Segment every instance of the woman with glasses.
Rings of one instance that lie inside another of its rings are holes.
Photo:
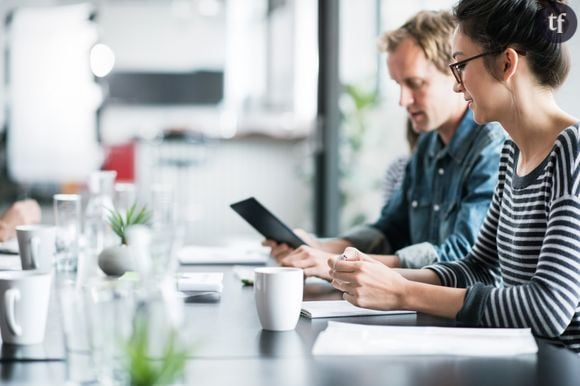
[[[454,9],[459,25],[453,40],[453,56],[457,61],[449,66],[456,78],[455,91],[463,94],[478,123],[499,121],[511,137],[504,146],[500,163],[498,184],[484,224],[473,250],[461,261],[435,264],[420,270],[392,270],[352,248],[345,250],[345,261],[329,260],[334,287],[344,292],[345,299],[359,306],[380,309],[409,309],[454,319],[471,326],[531,328],[534,333],[580,353],[580,137],[578,120],[559,108],[554,97],[554,91],[566,78],[570,65],[565,46],[549,28],[547,7],[553,8],[553,13],[562,13],[561,4],[553,1],[519,0],[461,0]]]

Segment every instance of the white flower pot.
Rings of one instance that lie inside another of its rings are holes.
[[[98,256],[98,265],[104,273],[110,276],[122,276],[125,272],[134,270],[134,264],[132,260],[132,257],[126,245],[118,245],[105,248]]]

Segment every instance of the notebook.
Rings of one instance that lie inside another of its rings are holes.
[[[402,314],[416,314],[415,311],[396,310],[386,311],[375,310],[357,307],[344,300],[332,300],[330,301],[304,301],[302,304],[301,315],[311,319],[320,318],[350,317],[365,316],[393,315]]]

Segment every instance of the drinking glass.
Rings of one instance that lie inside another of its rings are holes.
[[[175,193],[173,188],[171,185],[159,184],[154,184],[151,188],[151,208],[153,217],[152,220],[152,225],[156,227],[164,227],[169,228],[174,226],[176,222]]]
[[[116,171],[97,171],[90,174],[88,185],[90,193],[86,207],[84,220],[85,244],[85,251],[90,259],[95,259],[104,248],[116,243],[117,238],[114,234],[109,224],[110,211],[113,209],[113,188],[116,175]]]
[[[55,266],[57,271],[76,271],[78,262],[79,248],[79,240],[81,229],[81,200],[80,195],[72,194],[56,194],[54,197],[54,215],[56,228],[56,239]]]
[[[120,182],[114,184],[114,205],[117,210],[121,213],[126,213],[129,208],[136,202],[136,189],[133,183]]]
[[[66,366],[67,370],[67,385],[83,385],[93,384],[96,380],[96,375],[94,371],[94,364],[90,354],[89,337],[89,330],[85,304],[85,299],[83,291],[76,280],[61,280],[58,285],[58,290],[61,320],[65,343],[67,362]]]
[[[127,347],[132,331],[135,308],[135,291],[134,284],[126,281],[110,281],[104,280],[91,282],[85,288],[85,303],[89,329],[89,344],[98,380],[103,384],[124,384],[128,383],[127,364]]]

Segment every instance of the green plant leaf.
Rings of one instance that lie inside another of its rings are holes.
[[[152,214],[145,205],[139,209],[136,203],[135,203],[129,207],[124,215],[119,211],[111,208],[108,219],[109,223],[113,231],[120,237],[122,244],[127,244],[126,233],[127,228],[133,225],[148,224],[152,218]]]
[[[156,360],[152,359],[148,356],[149,342],[148,340],[149,336],[148,325],[143,314],[135,316],[134,324],[134,328],[132,336],[127,346],[128,362],[129,368],[130,382],[132,386],[143,386],[164,385],[171,384],[175,379],[183,374],[187,359],[187,351],[181,348],[177,332],[174,331],[169,335],[162,358]]]

